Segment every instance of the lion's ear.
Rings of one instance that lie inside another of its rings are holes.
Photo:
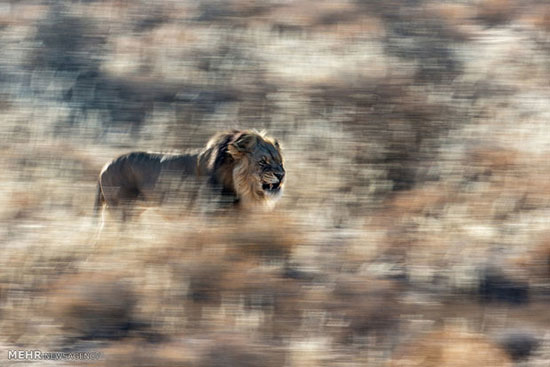
[[[244,133],[235,140],[234,142],[230,144],[230,148],[234,149],[237,152],[243,153],[246,152],[251,152],[252,150],[255,146],[257,142],[257,138],[255,135],[251,134]]]

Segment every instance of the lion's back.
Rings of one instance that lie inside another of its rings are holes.
[[[117,157],[105,166],[100,174],[100,180],[103,186],[114,186],[130,188],[136,188],[145,182],[158,177],[160,170],[160,165],[161,155],[144,152],[131,152]]]

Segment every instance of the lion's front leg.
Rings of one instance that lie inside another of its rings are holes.
[[[236,198],[234,194],[230,192],[225,192],[222,187],[223,186],[210,182],[204,182],[198,189],[198,190],[194,204],[194,208],[200,215],[207,216],[211,216],[233,208],[236,202]]]

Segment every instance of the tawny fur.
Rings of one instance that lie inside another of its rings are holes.
[[[282,193],[285,172],[281,150],[277,141],[258,132],[234,130],[217,134],[210,139],[205,148],[200,151],[183,154],[162,154],[142,152],[134,152],[123,155],[105,165],[99,176],[94,212],[99,213],[100,209],[106,208],[119,214],[122,221],[127,220],[132,214],[136,214],[136,206],[138,202],[144,206],[156,206],[165,203],[170,195],[170,185],[168,179],[177,182],[177,186],[192,186],[199,189],[193,195],[206,191],[208,197],[224,197],[223,202],[242,208],[256,208],[271,209]]]

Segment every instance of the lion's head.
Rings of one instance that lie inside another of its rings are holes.
[[[246,130],[242,131],[235,130],[230,132],[220,134],[211,140],[207,148],[217,146],[217,152],[211,158],[214,162],[214,173],[225,188],[233,190],[241,205],[246,207],[257,206],[272,207],[282,194],[285,178],[285,172],[280,144],[274,139],[260,132]]]

